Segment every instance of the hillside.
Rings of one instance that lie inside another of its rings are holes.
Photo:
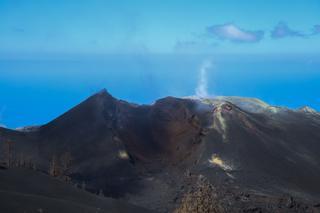
[[[59,179],[68,178],[72,184],[86,183],[86,190],[93,193],[103,192],[105,196],[125,201],[132,204],[160,212],[172,212],[186,207],[185,203],[197,206],[193,193],[208,191],[207,195],[201,195],[199,200],[209,198],[214,200],[217,212],[319,212],[320,194],[320,115],[315,111],[304,108],[296,110],[280,107],[271,106],[257,99],[234,97],[219,97],[211,99],[180,98],[168,97],[161,99],[150,105],[137,105],[116,99],[104,90],[89,98],[53,121],[29,131],[0,128],[0,150],[6,163],[6,145],[11,142],[10,157],[13,167],[21,167],[21,162],[28,162],[28,166],[42,173],[50,173],[53,162],[56,170],[52,175]]]

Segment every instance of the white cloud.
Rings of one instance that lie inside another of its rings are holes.
[[[274,28],[271,32],[271,38],[275,39],[279,39],[289,37],[307,37],[307,35],[296,30],[291,29],[287,24],[283,22],[279,22]]]
[[[227,40],[235,42],[244,42],[251,43],[260,41],[263,37],[265,32],[260,30],[256,31],[251,31],[242,29],[237,26],[233,24],[229,23],[230,24],[215,25],[208,27],[207,28],[207,32],[211,35],[223,40]]]

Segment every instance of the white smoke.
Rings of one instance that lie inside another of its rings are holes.
[[[195,92],[197,97],[201,98],[205,98],[209,96],[208,91],[208,81],[207,76],[208,68],[209,70],[212,66],[212,62],[209,60],[205,60],[201,65],[199,71],[199,77],[197,86]]]

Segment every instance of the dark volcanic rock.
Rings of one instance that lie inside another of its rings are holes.
[[[4,167],[8,166],[8,156],[10,156],[10,166],[29,167],[41,172],[54,174],[59,179],[71,180],[72,184],[85,184],[87,190],[96,193],[103,191],[105,196],[121,199],[137,205],[162,212],[172,211],[181,207],[181,203],[188,192],[200,190],[195,188],[199,176],[203,177],[214,186],[214,198],[220,207],[218,212],[316,212],[320,209],[314,204],[320,201],[320,118],[317,112],[306,110],[293,110],[270,106],[256,99],[230,98],[204,99],[200,100],[169,97],[158,100],[152,105],[137,105],[118,100],[103,90],[49,123],[29,131],[15,131],[0,127],[0,150]]]

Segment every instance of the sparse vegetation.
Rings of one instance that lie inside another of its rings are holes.
[[[36,164],[32,157],[27,155],[22,152],[18,153],[16,149],[15,151],[15,143],[10,140],[7,140],[3,142],[3,145],[1,155],[0,163],[3,167],[10,168],[26,168],[36,170],[37,168]]]
[[[71,152],[66,152],[60,157],[61,165],[61,174],[63,179],[68,182],[68,181],[72,180],[71,179],[69,175],[71,167],[72,161],[72,157],[70,153]]]
[[[8,168],[12,167],[13,165],[12,166],[14,156],[13,155],[13,149],[14,143],[10,140],[8,140],[4,142],[4,157],[5,163]]]
[[[60,169],[58,163],[57,157],[54,155],[53,155],[51,160],[50,163],[49,170],[49,174],[54,177],[58,177],[61,174]]]
[[[71,166],[72,158],[71,154],[69,152],[65,152],[60,158],[61,164],[62,173],[65,174],[69,171]]]
[[[100,189],[98,195],[99,196],[104,197],[104,193],[102,189]]]
[[[59,158],[55,155],[52,156],[49,167],[49,172],[48,170],[49,175],[54,176],[52,177],[57,177],[67,182],[71,181],[71,179],[69,175],[71,167],[72,157],[70,153],[68,152],[64,152],[66,153],[62,154],[60,158]]]
[[[84,190],[86,190],[86,185],[85,181],[82,181],[81,185],[81,189]]]
[[[216,194],[215,196],[214,188],[209,182],[206,178],[200,175],[197,179],[195,185],[191,187],[191,188],[183,197],[181,201],[180,206],[173,212],[176,213],[223,213],[225,212],[221,206],[219,204],[216,199]]]

